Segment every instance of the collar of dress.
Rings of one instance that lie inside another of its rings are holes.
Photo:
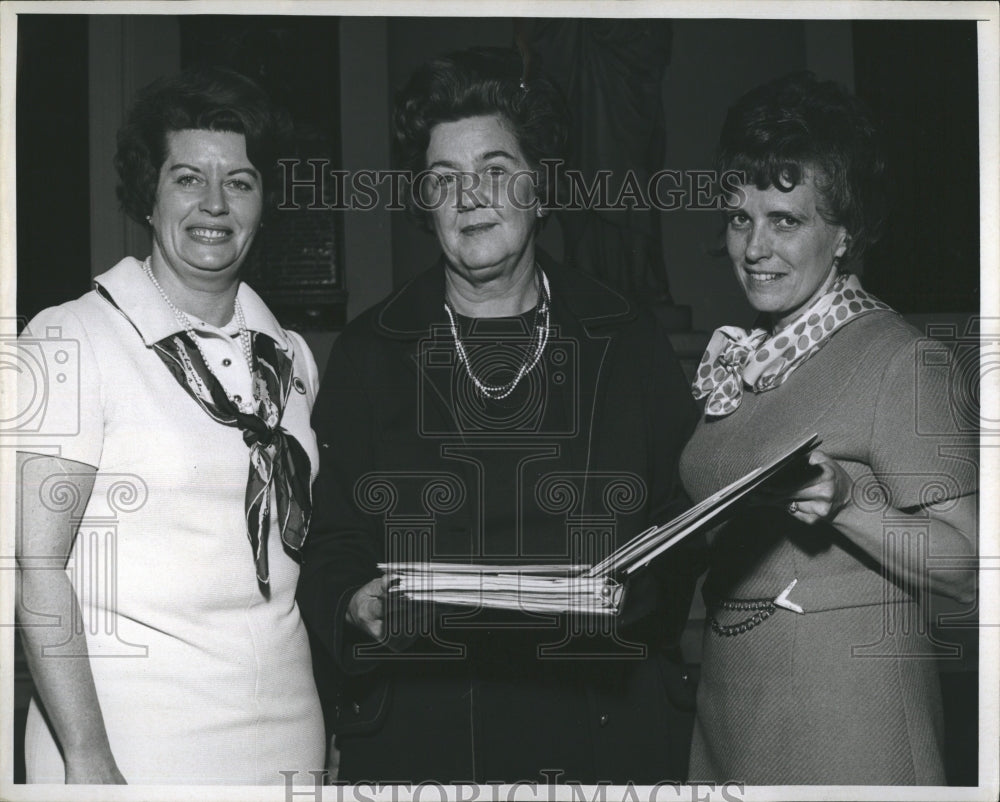
[[[142,269],[142,262],[132,257],[126,257],[109,270],[94,279],[94,283],[113,299],[114,303],[129,319],[140,334],[145,345],[149,347],[165,338],[184,330]],[[289,351],[290,345],[287,335],[259,295],[242,281],[237,292],[248,330],[266,334],[272,338],[282,350]]]

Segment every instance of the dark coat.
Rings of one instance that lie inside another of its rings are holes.
[[[298,600],[313,639],[318,684],[342,752],[340,778],[352,781],[539,781],[543,770],[561,772],[560,780],[632,782],[683,779],[689,740],[690,691],[677,645],[688,611],[702,551],[693,546],[670,552],[628,585],[625,620],[603,620],[604,630],[586,631],[585,621],[478,613],[460,623],[439,614],[415,620],[390,617],[389,628],[412,624],[422,636],[400,631],[392,648],[376,647],[344,619],[354,591],[380,573],[375,563],[393,560],[593,562],[638,532],[673,517],[687,505],[677,475],[678,456],[696,421],[695,405],[669,342],[653,318],[601,283],[542,259],[551,286],[553,335],[535,372],[549,378],[525,395],[521,409],[499,416],[481,408],[458,363],[444,308],[444,269],[439,264],[350,323],[333,347],[312,418],[322,452],[312,527],[304,550]],[[509,494],[509,520],[498,523],[483,510],[497,509],[497,495]]]

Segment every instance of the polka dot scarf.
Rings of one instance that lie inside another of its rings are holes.
[[[701,360],[692,389],[696,400],[708,396],[705,411],[708,417],[721,417],[733,413],[741,403],[744,384],[754,392],[764,392],[782,384],[792,371],[824,346],[834,332],[853,319],[873,311],[882,310],[892,311],[890,307],[864,291],[855,275],[842,273],[836,279],[830,289],[777,334],[771,335],[766,329],[755,329],[749,332],[737,327],[725,326],[715,331]]]

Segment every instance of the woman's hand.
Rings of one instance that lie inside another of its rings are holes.
[[[929,583],[929,590],[967,604],[975,599],[975,572],[959,563],[975,558],[978,494],[974,493],[920,507],[866,510],[851,501],[853,482],[846,470],[823,451],[813,451],[809,457],[809,464],[820,473],[797,487],[769,487],[759,494],[754,503],[784,507],[786,513],[805,523],[827,522],[877,561],[918,587]],[[905,549],[906,558],[889,553],[885,531],[886,515],[905,528],[907,520],[922,530],[928,529],[934,555],[958,558],[958,565],[952,570],[936,570],[928,574],[924,554],[917,548]]]
[[[793,517],[810,525],[822,521],[831,522],[850,501],[853,484],[851,477],[835,460],[823,452],[815,449],[809,456],[808,463],[822,470],[819,475],[802,485],[789,491],[785,499],[785,509]]]
[[[355,592],[349,604],[346,615],[347,621],[361,629],[374,639],[381,642],[385,633],[385,608],[387,597],[388,578],[383,576],[372,580]]]
[[[99,754],[91,752],[75,752],[67,749],[65,760],[65,776],[66,784],[128,784],[119,770],[113,757],[109,751],[103,750]]]

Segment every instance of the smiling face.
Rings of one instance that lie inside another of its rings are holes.
[[[249,250],[259,226],[262,210],[262,182],[259,174],[247,157],[245,139],[243,134],[202,130],[181,130],[167,133],[167,155],[160,170],[155,202],[150,221],[154,237],[153,260],[156,273],[167,267],[180,281],[193,288],[211,287],[219,283],[233,281]]]
[[[726,245],[737,278],[750,304],[757,310],[770,314],[774,330],[781,328],[801,310],[823,294],[836,276],[836,260],[846,252],[847,232],[843,226],[830,224],[823,219],[817,207],[822,201],[811,174],[807,171],[802,182],[786,193],[772,186],[762,191],[751,184],[743,187],[745,202],[728,212]]]
[[[537,204],[533,182],[527,173],[530,169],[515,136],[497,116],[479,116],[438,124],[432,129],[426,156],[427,167],[437,176],[437,180],[428,179],[423,198],[430,208],[434,229],[450,267],[471,281],[478,283],[514,273],[519,267],[532,266],[534,259],[533,243]]]

